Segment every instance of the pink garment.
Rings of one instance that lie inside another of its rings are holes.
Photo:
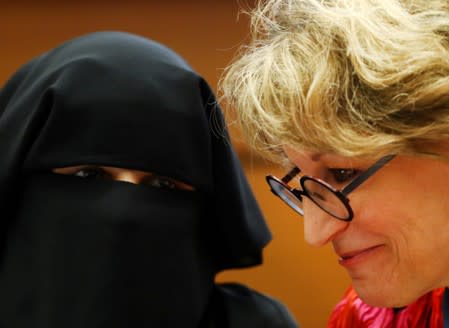
[[[327,328],[443,328],[442,304],[442,300],[444,292],[444,288],[439,288],[424,295],[414,302],[399,310],[395,310],[390,308],[372,307],[363,302],[357,295],[351,286],[345,293],[343,298],[336,306],[331,314]]]

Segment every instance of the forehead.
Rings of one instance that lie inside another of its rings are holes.
[[[302,166],[315,163],[317,164],[336,165],[346,165],[350,166],[357,165],[367,165],[374,162],[378,158],[366,157],[349,157],[333,153],[327,153],[315,151],[307,150],[297,150],[287,146],[283,147],[284,152],[288,159],[291,164],[301,167]]]

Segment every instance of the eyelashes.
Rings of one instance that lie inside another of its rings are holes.
[[[329,172],[331,177],[332,177],[333,182],[340,184],[348,183],[357,177],[362,171],[357,169],[341,168],[329,168],[328,171]]]
[[[107,173],[102,169],[99,167],[90,166],[86,166],[86,167],[75,170],[73,173],[67,173],[67,175],[71,175],[76,176],[81,178],[92,179],[106,179],[109,177]]]

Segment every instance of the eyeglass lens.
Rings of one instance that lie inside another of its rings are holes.
[[[269,179],[268,182],[270,185],[273,192],[283,200],[291,207],[297,212],[301,215],[304,215],[302,202],[302,196],[299,195],[299,197],[292,193],[290,190],[286,189],[284,185],[278,181],[273,179]]]
[[[304,180],[303,186],[304,190],[312,201],[322,209],[328,213],[338,218],[343,219],[349,216],[348,210],[342,201],[335,192],[325,185],[315,180],[311,179]]]
[[[297,189],[293,189],[286,184],[301,171],[296,167],[285,176],[282,181],[272,176],[267,176],[267,181],[270,185],[272,191],[283,200],[299,214],[304,215],[303,202],[303,197],[307,197],[313,201],[316,205],[329,214],[341,220],[352,220],[353,214],[351,209],[345,197],[359,186],[392,159],[397,155],[391,154],[381,158],[376,162],[362,174],[355,178],[351,183],[341,190],[337,191],[325,183],[312,177],[304,176],[300,179],[301,188]]]
[[[283,184],[279,181],[274,179],[269,179],[268,181],[271,187],[272,191],[292,208],[301,215],[304,215],[303,201],[302,200],[305,195],[315,203],[319,207],[331,215],[343,220],[349,218],[349,213],[346,207],[340,198],[335,193],[333,190],[318,181],[309,178],[309,179],[304,180],[303,187],[303,195],[296,195]]]

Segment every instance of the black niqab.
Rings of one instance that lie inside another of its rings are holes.
[[[130,34],[115,32],[100,32],[74,39],[34,59],[17,71],[0,92],[0,201],[1,223],[0,290],[0,327],[90,328],[103,327],[198,327],[208,305],[215,273],[228,268],[253,266],[260,263],[262,249],[269,241],[270,235],[229,141],[221,112],[207,83],[179,56],[161,44]],[[193,186],[195,191],[159,189],[116,181],[100,181],[50,173],[54,167],[93,164],[147,171],[174,178]]]

